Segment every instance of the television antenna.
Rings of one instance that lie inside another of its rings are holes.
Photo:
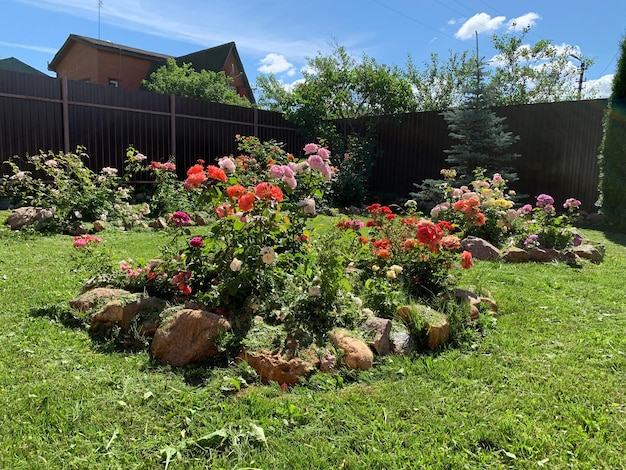
[[[100,41],[101,37],[101,9],[103,5],[103,0],[98,0],[98,38]]]

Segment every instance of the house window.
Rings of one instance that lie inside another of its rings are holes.
[[[118,79],[109,78],[109,86],[118,87],[119,87],[119,83]]]

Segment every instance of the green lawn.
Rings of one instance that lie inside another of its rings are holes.
[[[0,228],[0,453],[0,468],[15,469],[60,468],[83,469],[224,468],[302,469],[497,468],[626,468],[626,335],[626,301],[623,287],[626,270],[626,236],[586,230],[584,235],[607,244],[607,261],[598,265],[585,262],[580,270],[562,264],[520,265],[480,262],[463,274],[463,283],[489,288],[501,308],[496,325],[481,339],[460,349],[448,349],[433,355],[380,358],[372,371],[341,377],[317,374],[307,384],[284,394],[276,385],[262,385],[251,380],[238,394],[226,390],[245,370],[241,368],[173,370],[153,363],[145,352],[123,353],[96,348],[85,331],[64,321],[65,304],[80,291],[85,274],[73,270],[71,237],[14,234]],[[104,233],[105,242],[119,259],[156,256],[166,238],[158,233]]]

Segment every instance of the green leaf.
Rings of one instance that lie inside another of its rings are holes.
[[[203,436],[196,440],[196,444],[201,447],[206,449],[211,448],[218,448],[224,446],[229,437],[226,429],[222,428],[211,433]]]
[[[267,441],[263,428],[253,423],[250,424],[251,429],[248,433],[253,439],[260,443],[267,445]]]
[[[167,470],[169,466],[169,465],[174,459],[180,455],[178,449],[168,445],[162,449],[160,451],[161,454],[165,454],[166,461],[165,462],[165,470]]]

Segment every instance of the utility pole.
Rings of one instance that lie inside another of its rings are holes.
[[[571,57],[579,61],[580,61],[579,75],[578,82],[578,88],[577,99],[580,100],[582,96],[582,91],[584,80],[584,75],[585,71],[588,67],[584,60],[577,56],[572,54],[570,54],[570,58]]]

